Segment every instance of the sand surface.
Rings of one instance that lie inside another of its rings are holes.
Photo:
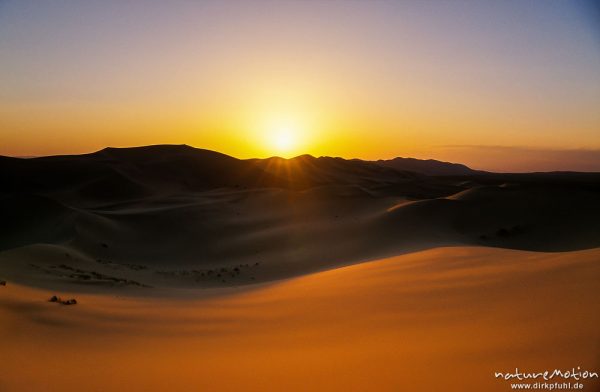
[[[600,173],[501,175],[489,174],[464,177],[436,177],[392,169],[372,162],[326,157],[301,156],[291,159],[240,160],[220,153],[183,146],[162,145],[131,148],[108,148],[91,154],[21,159],[0,156],[0,277],[29,286],[53,288],[66,284],[79,285],[81,289],[111,292],[113,286],[187,288],[222,288],[274,281],[353,264],[441,246],[482,246],[541,251],[571,251],[600,247]]]
[[[388,258],[276,282],[236,288],[197,290],[172,290],[157,295],[85,294],[26,287],[12,283],[0,288],[0,334],[2,341],[1,391],[320,391],[510,391],[508,382],[494,379],[493,372],[520,369],[535,371],[577,367],[600,371],[600,301],[600,249],[558,253],[549,253],[474,247],[445,247]],[[52,294],[78,298],[79,305],[69,306],[46,302]],[[600,390],[599,382],[586,381],[585,391]]]
[[[428,176],[364,161],[306,155],[291,159],[240,160],[220,153],[183,146],[148,146],[122,149],[108,148],[91,154],[23,159],[0,157],[0,282],[0,333],[3,360],[0,369],[0,392],[9,391],[404,391],[507,391],[510,385],[493,377],[495,371],[572,369],[600,370],[600,301],[600,173],[532,173],[520,175],[477,173],[461,176]],[[75,307],[47,302],[52,295],[78,299]],[[588,382],[587,392],[599,387]]]

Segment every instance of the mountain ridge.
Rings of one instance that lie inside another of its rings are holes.
[[[184,144],[157,144],[151,145],[128,147],[107,147],[90,153],[76,154],[63,154],[43,156],[37,156],[17,157],[0,155],[0,159],[37,160],[68,160],[77,157],[100,157],[108,159],[139,158],[149,158],[148,154],[152,153],[155,157],[172,157],[178,154],[204,154],[225,159],[229,158],[241,161],[285,161],[292,162],[296,161],[329,160],[357,161],[376,164],[402,171],[409,171],[429,175],[459,175],[479,173],[485,173],[484,171],[474,170],[463,164],[442,161],[431,159],[423,159],[399,157],[386,160],[382,159],[374,161],[355,158],[348,159],[339,157],[323,156],[316,157],[310,154],[303,154],[289,158],[274,156],[266,158],[259,158],[241,159],[227,154],[212,150],[194,147]]]

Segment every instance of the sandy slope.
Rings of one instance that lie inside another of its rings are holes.
[[[506,384],[492,378],[492,372],[520,367],[542,368],[599,366],[598,303],[600,244],[600,176],[576,173],[431,177],[397,170],[362,161],[303,156],[292,159],[240,160],[215,152],[183,146],[152,146],[126,149],[107,149],[88,155],[24,159],[0,157],[0,279],[9,283],[0,287],[0,335],[5,359],[0,367],[0,391],[77,390],[311,390],[361,390],[484,391],[507,390]],[[79,299],[77,307],[47,303],[52,294],[66,295]]]
[[[76,294],[81,304],[70,307],[44,302],[54,292],[11,285],[0,287],[0,308],[3,364],[0,368],[0,391],[189,391],[278,390],[399,391],[508,391],[506,382],[493,379],[493,371],[508,371],[517,367],[534,371],[575,366],[600,371],[600,304],[596,298],[600,288],[600,249],[561,253],[542,253],[474,247],[456,247],[435,249],[346,267],[293,279],[241,289],[230,288],[206,290],[204,298],[197,298],[198,291],[172,290],[162,293],[160,298]],[[600,390],[600,384],[587,382],[585,391]]]
[[[192,194],[151,199],[91,209],[69,207],[41,196],[33,196],[5,202],[1,207],[9,218],[0,230],[5,232],[1,238],[8,248],[0,252],[0,273],[4,278],[24,284],[45,287],[77,284],[84,290],[111,290],[116,286],[188,287],[203,288],[237,286],[286,278],[388,256],[447,245],[474,245],[544,251],[564,251],[600,247],[600,206],[597,202],[597,193],[583,190],[490,186],[474,187],[449,197],[412,201],[398,197],[371,196],[360,189],[346,186],[329,186],[300,191],[275,189],[237,190],[222,189]]]
[[[448,245],[486,246],[539,251],[566,251],[600,247],[600,175],[592,173],[584,174],[473,175],[465,178],[433,177],[396,170],[370,162],[337,158],[302,156],[292,159],[240,160],[220,153],[183,146],[148,146],[122,149],[108,148],[92,154],[24,159],[0,157],[0,275],[14,282],[41,287],[78,284],[82,290],[111,290],[116,286],[189,287],[204,288],[237,286],[292,277],[359,262]]]

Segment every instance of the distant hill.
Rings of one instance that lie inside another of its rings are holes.
[[[372,161],[380,166],[389,167],[397,170],[408,171],[434,176],[460,176],[487,173],[483,171],[474,170],[463,164],[453,163],[429,159],[425,160],[410,158],[397,157],[389,160],[384,160]]]
[[[53,156],[30,158],[0,157],[0,194],[36,194],[64,200],[75,200],[96,203],[124,200],[137,200],[151,197],[221,189],[244,189],[273,188],[303,190],[327,186],[343,186],[371,194],[389,194],[420,198],[446,196],[458,190],[454,184],[441,184],[420,174],[371,162],[338,158],[303,155],[289,159],[275,157],[264,159],[253,159],[241,160],[218,152],[181,145],[155,145],[129,148],[106,148],[90,154]]]
[[[287,180],[290,188],[302,189],[331,184],[342,185],[361,185],[366,186],[381,185],[417,179],[421,176],[414,173],[374,164],[370,162],[358,160],[348,160],[337,157],[316,157],[307,154],[288,159],[274,157],[263,159],[251,159],[246,161],[255,165],[270,174]]]
[[[27,159],[0,157],[0,182],[5,190],[16,192],[64,192],[76,190],[84,195],[97,198],[112,197],[141,197],[151,193],[170,193],[182,191],[199,191],[223,187],[262,186],[281,186],[283,182],[259,169],[251,166],[240,160],[217,152],[195,148],[185,145],[156,145],[130,148],[108,148],[89,154],[40,157]]]

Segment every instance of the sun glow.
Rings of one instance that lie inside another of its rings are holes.
[[[278,156],[284,158],[291,158],[304,154],[319,154],[323,144],[328,141],[327,132],[322,131],[328,126],[327,118],[312,110],[301,100],[285,100],[289,103],[278,103],[273,99],[253,99],[253,103],[239,119],[237,124],[233,125],[231,129],[247,129],[247,148],[250,152],[251,156],[266,157]]]
[[[288,152],[295,147],[296,137],[294,130],[290,128],[286,127],[287,128],[283,128],[275,130],[273,136],[273,142],[272,140],[273,145],[278,151],[283,152]]]
[[[304,146],[303,136],[305,136],[305,132],[297,123],[290,121],[277,121],[279,122],[274,122],[265,127],[264,136],[265,144],[268,150],[275,154],[287,157],[299,152]]]

